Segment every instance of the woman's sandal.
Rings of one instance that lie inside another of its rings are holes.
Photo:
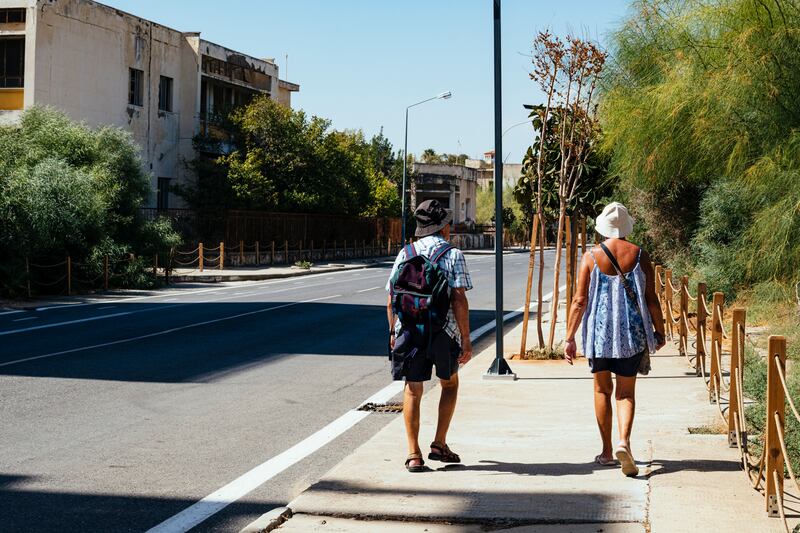
[[[425,471],[425,466],[423,458],[421,453],[413,453],[409,454],[405,462],[405,466],[408,472],[416,473]],[[419,464],[411,464],[412,461],[419,461]]]
[[[617,461],[613,459],[604,459],[599,453],[595,458],[595,463],[596,463],[601,466],[614,467],[618,465]]]
[[[428,457],[429,459],[446,463],[460,463],[461,461],[460,457],[450,449],[448,445],[435,441],[430,444],[431,451]]]
[[[628,477],[633,477],[638,476],[639,470],[629,449],[623,446],[618,446],[615,451],[616,456],[621,465],[623,474]]]

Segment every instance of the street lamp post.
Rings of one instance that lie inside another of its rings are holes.
[[[451,98],[452,94],[450,91],[446,91],[435,96],[410,105],[406,108],[405,115],[405,135],[403,157],[402,197],[401,213],[402,223],[402,245],[406,245],[406,190],[407,168],[407,152],[408,130],[408,123],[409,109],[432,100],[439,99],[447,99]]]
[[[501,0],[493,0],[494,37],[494,103],[495,125],[494,131],[495,147],[494,177],[495,189],[495,227],[496,231],[495,240],[495,272],[496,310],[495,314],[496,356],[490,367],[484,375],[484,379],[507,379],[516,380],[516,375],[505,360],[503,350],[503,253],[502,186],[502,135],[502,119],[501,48]]]

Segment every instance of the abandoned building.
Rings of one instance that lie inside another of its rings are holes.
[[[279,69],[273,59],[258,59],[201,39],[199,32],[181,32],[90,0],[0,0],[0,123],[15,123],[24,109],[36,105],[47,105],[61,109],[71,117],[94,126],[110,124],[128,129],[140,147],[146,169],[152,176],[150,206],[161,208],[178,207],[178,198],[170,193],[171,185],[193,178],[185,162],[195,157],[192,140],[196,134],[218,126],[220,117],[234,107],[247,103],[257,94],[265,94],[286,106],[291,106],[291,93],[300,90],[298,85],[279,79]]]
[[[453,223],[458,224],[476,221],[476,201],[478,170],[462,165],[434,164],[414,162],[412,169],[412,178],[410,182],[410,204],[412,212],[422,202],[431,199],[437,199],[446,207],[453,210]]]

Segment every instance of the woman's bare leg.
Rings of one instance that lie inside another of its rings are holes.
[[[616,376],[616,398],[617,412],[620,440],[619,444],[626,447],[630,451],[630,441],[635,411],[635,392],[636,376],[630,377]]]
[[[612,431],[612,414],[611,395],[613,391],[613,383],[610,371],[602,371],[594,374],[594,403],[597,422],[601,437],[602,443],[602,447],[601,458],[605,460],[613,460],[611,439]]]

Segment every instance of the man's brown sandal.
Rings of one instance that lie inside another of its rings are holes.
[[[405,462],[405,466],[407,471],[415,473],[422,472],[425,470],[424,460],[421,453],[413,453],[409,454]],[[412,461],[419,461],[419,464],[411,464]]]
[[[429,459],[446,463],[460,463],[461,461],[460,457],[450,449],[448,445],[435,441],[430,444],[431,451],[428,457]]]

